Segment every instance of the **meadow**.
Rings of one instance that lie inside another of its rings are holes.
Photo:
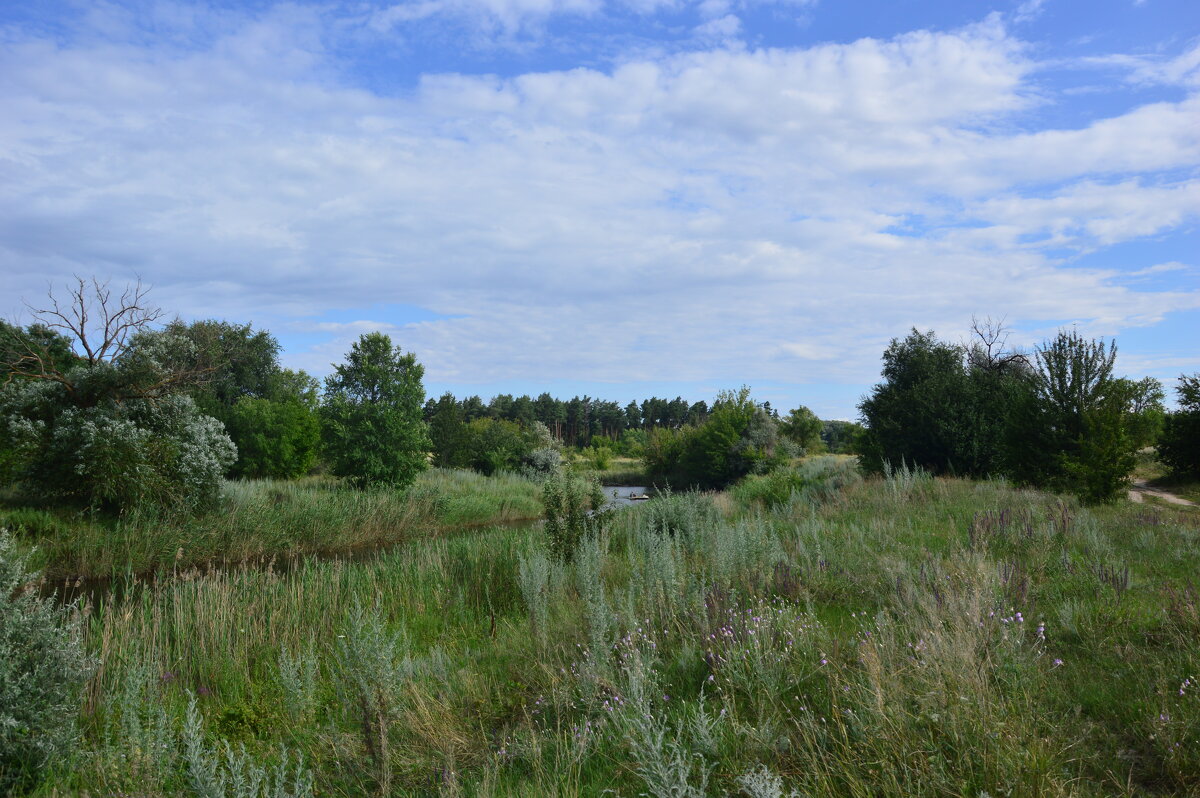
[[[1082,508],[1076,501],[995,482],[940,478],[902,468],[882,478],[861,478],[852,459],[816,458],[788,471],[749,478],[729,493],[675,493],[614,514],[566,560],[549,557],[538,525],[498,526],[423,536],[400,524],[395,545],[347,560],[310,556],[285,568],[179,569],[173,579],[129,580],[118,597],[81,606],[77,617],[96,668],[80,710],[81,743],[37,788],[42,796],[652,795],[1051,796],[1200,795],[1200,513],[1153,503]],[[273,489],[259,486],[238,497],[229,542],[245,530],[302,550],[323,538],[351,540],[335,512],[307,519],[268,513]]]

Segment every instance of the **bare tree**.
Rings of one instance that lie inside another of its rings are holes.
[[[967,348],[970,365],[992,372],[1008,371],[1013,369],[1028,370],[1032,365],[1029,356],[1018,350],[1006,348],[1011,332],[1005,325],[1003,318],[993,321],[990,316],[981,321],[973,315],[971,330],[976,340]]]
[[[89,365],[113,360],[125,350],[132,335],[153,323],[163,315],[163,310],[146,302],[149,287],[144,287],[140,279],[133,285],[127,285],[120,296],[115,301],[108,281],[100,281],[94,277],[88,282],[76,275],[74,284],[69,291],[69,302],[64,308],[51,291],[48,295],[50,307],[36,308],[26,303],[27,307],[39,321],[49,328],[60,330],[72,340],[80,356]]]
[[[63,301],[50,290],[47,305],[40,307],[24,303],[36,322],[28,329],[43,331],[45,335],[32,335],[15,325],[3,325],[0,365],[7,370],[6,384],[14,379],[45,380],[61,384],[75,403],[91,404],[95,399],[81,396],[71,371],[74,366],[94,367],[115,361],[128,350],[135,336],[162,317],[163,311],[147,301],[148,288],[139,280],[116,295],[107,282],[94,278],[87,280],[76,276]],[[131,398],[154,398],[175,387],[194,382],[212,369],[183,370],[167,369],[162,373],[115,389],[112,398],[119,402]],[[73,362],[64,364],[62,354],[52,351],[55,336],[61,336],[69,345]]]

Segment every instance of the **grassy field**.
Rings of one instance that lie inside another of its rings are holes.
[[[622,486],[647,486],[648,484],[642,461],[638,458],[618,456],[613,456],[609,461],[606,468],[597,468],[595,463],[583,457],[578,457],[572,465],[572,469],[581,476],[590,479],[595,479],[603,485]]]
[[[359,795],[648,795],[1069,796],[1200,794],[1200,516],[1194,509],[1124,505],[1095,509],[999,483],[938,479],[907,472],[863,482],[847,463],[808,463],[789,485],[759,484],[716,496],[676,494],[621,513],[567,563],[547,558],[536,528],[493,528],[408,542],[366,559],[342,562],[313,559],[286,571],[240,569],[126,586],[124,600],[83,609],[88,646],[101,662],[80,712],[84,738],[75,758],[47,776],[41,796],[196,794],[197,778],[266,769],[276,794]]]
[[[541,516],[540,484],[520,476],[504,474],[488,477],[469,471],[435,469],[424,473],[406,492],[387,489],[360,491],[338,487],[336,483],[315,479],[293,482],[254,481],[228,483],[221,506],[201,517],[172,520],[125,518],[116,520],[91,517],[87,514],[16,507],[0,508],[0,524],[12,530],[22,542],[37,546],[35,562],[50,580],[144,574],[273,558],[287,559],[306,554],[350,553],[473,526],[530,520]]]

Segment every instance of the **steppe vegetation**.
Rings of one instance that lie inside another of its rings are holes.
[[[405,543],[361,562],[309,560],[288,570],[237,569],[127,586],[123,598],[76,611],[93,673],[78,711],[82,742],[41,782],[40,795],[93,794],[312,794],[650,795],[1085,795],[1186,794],[1200,788],[1200,600],[1194,578],[1200,563],[1200,520],[1187,509],[1125,505],[1089,509],[1052,495],[905,470],[863,481],[848,461],[809,461],[787,494],[748,487],[731,495],[686,493],[617,513],[579,541],[570,561],[552,554],[537,528],[496,528]],[[263,767],[274,792],[216,791],[201,785]]]
[[[421,365],[381,334],[363,335],[326,383],[280,368],[271,335],[222,321],[162,326],[139,286],[115,298],[103,283],[82,283],[29,327],[0,326],[0,528],[0,791],[41,796],[582,795],[910,796],[1200,794],[1200,511],[1123,498],[1130,474],[1191,489],[1197,474],[1195,377],[1180,380],[1178,412],[1165,413],[1161,385],[1113,376],[1114,347],[1065,332],[1028,355],[1004,349],[1002,330],[978,325],[976,345],[953,345],[916,331],[884,352],[884,379],[861,404],[865,426],[822,421],[804,407],[783,416],[744,389],[720,393],[712,404],[653,399],[628,405],[548,396],[424,400]],[[659,485],[655,499],[624,510],[607,506],[599,483]]]

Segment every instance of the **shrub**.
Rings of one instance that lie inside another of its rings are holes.
[[[41,599],[21,589],[31,578],[7,531],[0,530],[0,793],[31,784],[46,767],[71,753],[76,739],[75,721],[81,689],[93,667],[82,647],[77,619],[71,607],[60,607],[51,599]]]
[[[167,379],[156,363],[157,351],[164,345],[159,334],[142,333],[118,361],[76,366],[68,374],[72,386],[55,381],[15,380],[0,390],[0,450],[8,450],[7,475],[32,499],[74,503],[119,512],[135,510],[198,510],[217,498],[224,474],[237,454],[221,423],[200,413],[191,398],[177,393],[140,395],[155,375]]]
[[[548,478],[544,484],[542,494],[546,517],[545,525],[548,547],[552,555],[564,560],[571,560],[580,541],[587,535],[600,533],[608,519],[608,511],[604,510],[605,500],[599,484],[594,480],[587,480],[571,474],[559,473]]]
[[[653,430],[648,439],[644,459],[648,476],[658,484],[666,483],[684,487],[721,488],[750,473],[762,473],[785,461],[791,452],[780,441],[777,422],[761,407],[751,400],[748,388],[744,387],[736,393],[728,391],[721,393],[703,424],[697,427],[677,430]]]
[[[1190,376],[1180,376],[1177,389],[1179,409],[1166,417],[1159,445],[1159,456],[1174,474],[1181,476],[1200,476],[1200,373]]]

